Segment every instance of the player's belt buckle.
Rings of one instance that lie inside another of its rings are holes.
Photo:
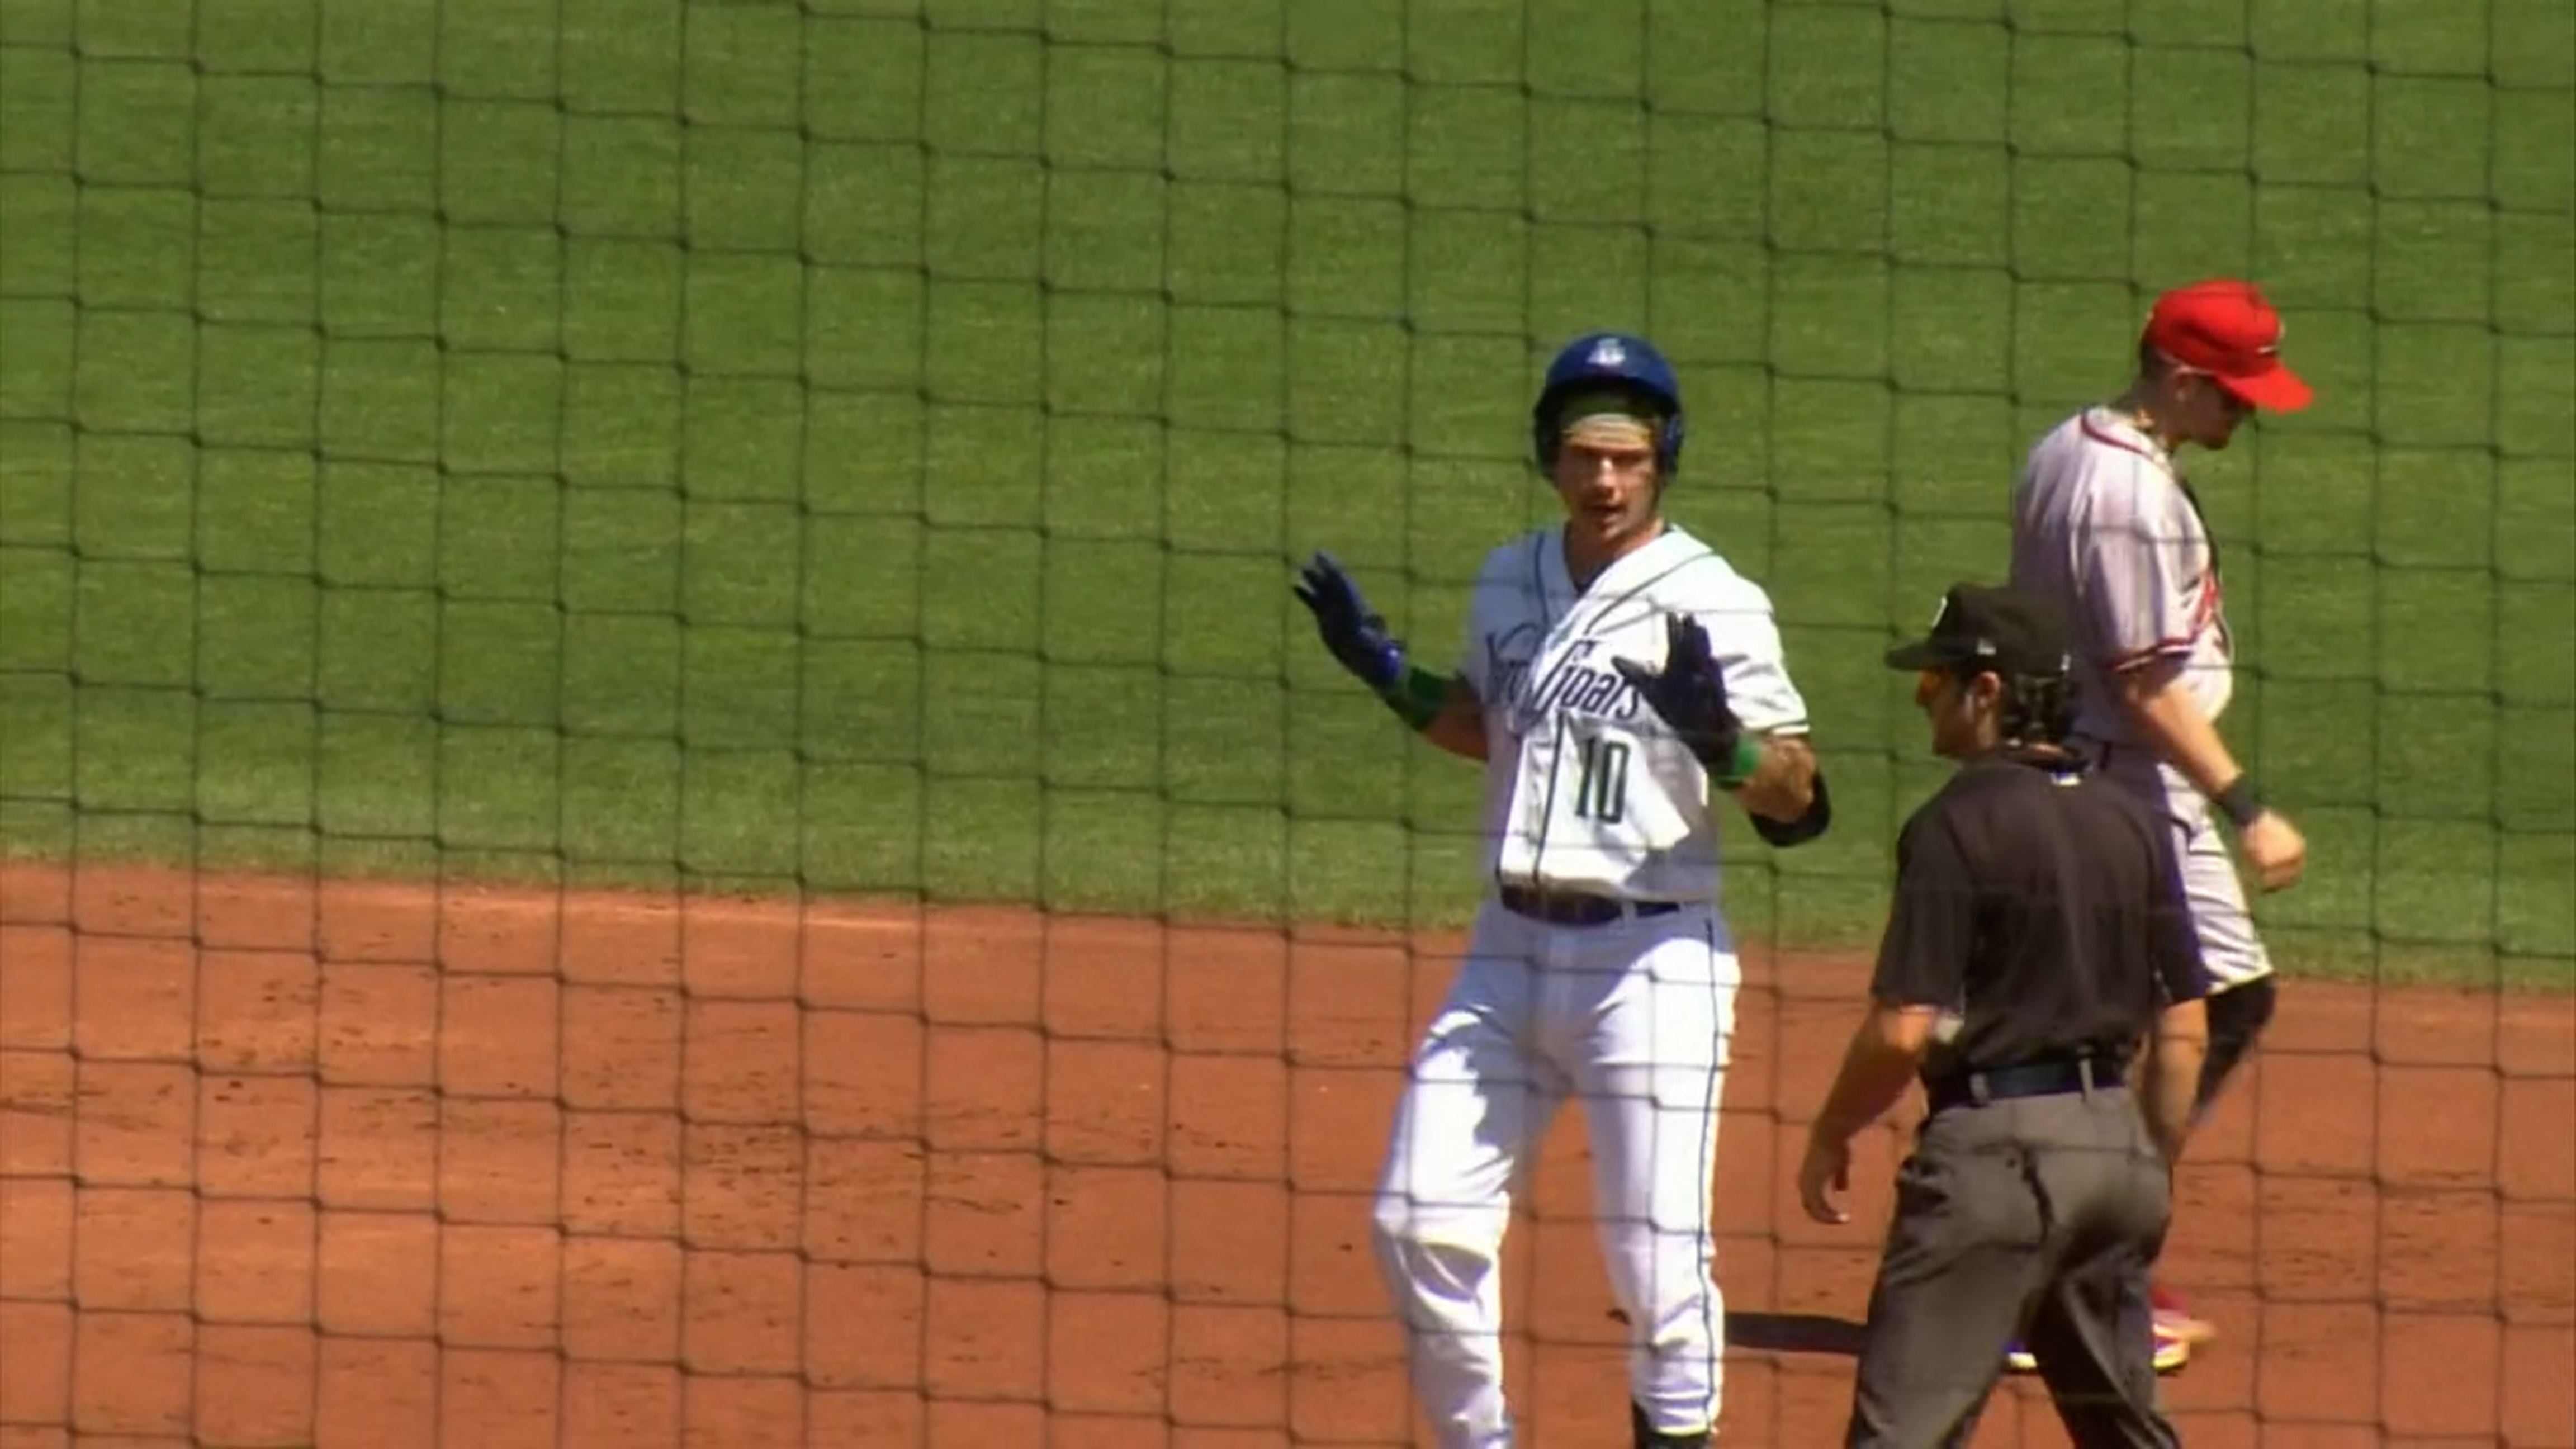
[[[1555,925],[1596,926],[1631,918],[1645,918],[1671,913],[1680,909],[1679,902],[1663,901],[1625,902],[1605,897],[1574,893],[1550,893],[1524,887],[1505,887],[1498,893],[1504,907],[1528,918]]]

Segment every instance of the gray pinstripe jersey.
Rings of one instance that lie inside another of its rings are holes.
[[[2108,676],[2162,657],[2185,660],[2184,685],[2212,719],[2222,714],[2232,696],[2232,638],[2224,615],[2216,554],[2198,507],[2166,452],[2119,413],[2095,406],[2066,419],[2033,445],[2013,495],[2011,583],[2055,598],[2077,640],[2082,692],[2076,732],[2102,740],[2128,742],[2134,733],[2107,691]]]

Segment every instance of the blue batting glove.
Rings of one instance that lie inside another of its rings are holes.
[[[1338,663],[1372,689],[1382,692],[1392,688],[1403,675],[1407,662],[1402,644],[1389,635],[1384,619],[1371,609],[1357,587],[1330,554],[1319,550],[1300,572],[1292,590],[1314,615],[1322,642]]]
[[[1667,614],[1667,650],[1664,664],[1654,669],[1629,658],[1613,658],[1612,665],[1701,761],[1724,778],[1739,768],[1744,729],[1729,703],[1724,677],[1704,627],[1685,613]]]

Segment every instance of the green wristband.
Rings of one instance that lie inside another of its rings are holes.
[[[1724,770],[1718,772],[1716,778],[1721,787],[1732,790],[1740,787],[1759,769],[1765,753],[1764,745],[1760,737],[1746,733],[1739,736]]]
[[[1418,667],[1408,667],[1393,684],[1377,692],[1379,697],[1414,732],[1424,731],[1440,712],[1447,697],[1447,681]]]

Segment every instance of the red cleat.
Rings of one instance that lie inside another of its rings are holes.
[[[2173,1340],[2190,1348],[2205,1344],[2217,1336],[2215,1325],[2190,1313],[2179,1295],[2159,1285],[2151,1286],[2150,1297],[2158,1340]]]

